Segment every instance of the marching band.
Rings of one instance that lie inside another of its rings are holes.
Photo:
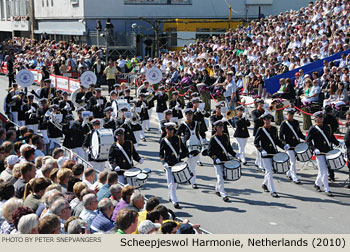
[[[146,131],[150,130],[151,110],[156,100],[156,111],[159,125],[160,139],[159,157],[164,167],[167,180],[169,200],[176,208],[180,208],[176,192],[178,184],[191,184],[193,189],[197,189],[196,174],[196,165],[201,165],[200,156],[209,156],[213,161],[216,177],[215,193],[226,202],[230,201],[224,189],[224,181],[235,181],[241,178],[241,166],[247,164],[245,149],[250,135],[248,129],[253,122],[254,145],[257,151],[256,166],[265,173],[262,187],[265,192],[270,192],[272,197],[279,197],[274,186],[273,173],[284,173],[288,179],[297,184],[301,184],[296,171],[296,161],[308,162],[315,153],[318,170],[318,174],[314,186],[318,192],[323,186],[326,195],[332,196],[328,181],[328,174],[332,176],[334,170],[339,169],[333,159],[340,159],[338,151],[333,146],[347,147],[349,157],[349,129],[344,143],[337,141],[331,127],[324,123],[324,112],[315,113],[315,125],[311,127],[306,137],[302,132],[298,121],[294,119],[295,108],[286,108],[286,120],[281,123],[279,130],[270,124],[274,117],[265,109],[265,100],[256,99],[256,109],[249,114],[245,106],[237,106],[233,112],[224,101],[217,102],[213,114],[205,110],[198,93],[194,92],[186,106],[177,91],[172,91],[170,100],[164,86],[160,86],[155,92],[147,82],[137,90],[137,101],[130,96],[130,89],[125,86],[121,89],[119,84],[115,84],[110,92],[110,101],[103,96],[100,89],[91,84],[86,89],[83,85],[69,97],[71,93],[53,88],[50,79],[44,79],[42,87],[34,92],[26,94],[18,89],[18,85],[14,84],[6,97],[6,113],[17,125],[25,125],[35,133],[39,132],[48,146],[47,153],[51,153],[53,149],[61,144],[92,164],[97,171],[112,169],[118,173],[119,181],[140,186],[145,183],[149,169],[142,170],[134,167],[134,162],[143,163],[143,159],[138,153],[137,149],[141,140],[146,142]],[[238,143],[237,154],[233,149],[230,139],[229,126],[234,129],[233,137]],[[212,128],[210,140],[207,140],[208,122],[209,117]],[[345,115],[350,122],[350,112]],[[73,115],[73,110],[77,115],[77,120]]]

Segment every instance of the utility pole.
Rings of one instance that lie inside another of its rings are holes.
[[[34,25],[35,21],[34,12],[34,0],[29,0],[30,6],[30,15],[31,31],[31,39],[34,39]]]
[[[139,17],[139,20],[144,21],[151,25],[154,32],[155,38],[155,47],[154,51],[155,57],[159,57],[159,33],[161,21],[157,20],[152,20],[146,19],[142,17]]]
[[[231,29],[231,25],[232,13],[232,8],[230,4],[229,7],[229,29]]]

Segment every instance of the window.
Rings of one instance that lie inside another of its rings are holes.
[[[1,16],[1,20],[5,20],[4,5],[4,1],[2,0],[0,0],[0,9],[1,13],[0,14]]]
[[[79,4],[79,0],[70,0],[70,1],[72,5],[76,5]]]

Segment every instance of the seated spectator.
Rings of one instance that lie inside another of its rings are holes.
[[[95,180],[95,176],[96,177],[94,168],[88,168],[84,171],[84,175],[85,179],[83,181],[87,186],[87,187],[91,189],[93,185],[93,181]]]
[[[147,218],[147,214],[155,209],[160,203],[159,198],[155,197],[152,197],[147,200],[145,208],[145,211],[139,212],[138,215],[138,225]]]
[[[111,200],[107,198],[104,198],[98,202],[98,213],[96,217],[92,222],[90,227],[91,229],[91,233],[95,233],[97,232],[102,233],[100,232],[105,233],[112,229],[114,227],[113,222],[111,219],[113,212],[114,207]]]
[[[136,211],[129,209],[122,209],[118,214],[116,220],[116,226],[118,227],[117,234],[130,234],[136,231],[138,219],[138,214]]]
[[[110,192],[111,194],[110,199],[111,199],[114,206],[114,208],[121,199],[122,197],[122,191],[123,187],[119,184],[115,184],[110,187]]]
[[[22,156],[22,160],[19,162],[23,163],[27,162],[34,163],[35,157],[35,149],[32,147],[30,146],[28,146],[24,148],[23,149],[21,152]]]
[[[42,217],[52,213],[51,208],[53,203],[57,200],[64,197],[60,190],[54,189],[49,191],[47,190],[45,193],[43,197],[43,200],[45,204],[45,208],[41,210],[40,218],[41,217]],[[37,211],[38,212],[39,210],[39,206]]]
[[[49,176],[49,178],[53,183],[58,184],[57,178],[57,174],[59,170],[58,168],[54,168],[50,171]]]
[[[95,194],[88,194],[83,197],[83,202],[84,208],[82,212],[80,213],[79,218],[87,222],[87,227],[90,228],[92,222],[97,215],[96,211],[98,203],[97,198]]]
[[[20,207],[13,213],[12,217],[14,228],[14,230],[12,230],[11,234],[19,234],[18,225],[19,222],[22,217],[29,214],[33,214],[33,213],[32,209],[25,207]]]
[[[118,183],[118,175],[116,172],[112,171],[110,171],[109,173],[108,171],[107,182],[107,183],[103,185],[99,191],[98,190],[97,197],[98,201],[102,200],[104,198],[109,198],[111,195],[109,188],[113,185]]]
[[[20,218],[18,224],[18,230],[20,234],[38,234],[38,227],[39,223],[38,221],[38,217],[36,214],[32,213],[33,214],[28,214]]]
[[[45,149],[45,142],[42,136],[36,135],[34,135],[32,139],[32,143],[35,147],[35,158],[43,156],[45,156],[44,152],[43,152]]]
[[[20,199],[14,197],[7,200],[4,204],[2,208],[2,214],[5,220],[1,225],[0,234],[9,234],[15,229],[12,216],[15,211],[19,208],[23,206],[23,201]]]
[[[11,198],[15,196],[14,191],[14,186],[8,182],[4,181],[1,181],[0,184],[0,228],[5,219],[2,213],[2,209],[5,203]]]
[[[70,234],[88,234],[90,233],[89,230],[87,223],[83,220],[77,219],[70,221],[67,229],[67,233]]]
[[[318,81],[317,80],[313,80],[312,82],[313,86],[311,88],[310,92],[308,96],[304,96],[304,99],[303,97],[302,101],[304,105],[309,103],[309,104],[313,102],[317,102],[319,100],[320,88],[318,85]]]
[[[58,216],[53,214],[49,214],[51,215],[48,215],[39,219],[38,232],[40,234],[60,234],[61,232],[61,225],[60,220]]]
[[[64,224],[67,219],[71,216],[71,209],[69,205],[68,201],[62,198],[60,198],[55,201],[54,202],[50,208],[50,214],[54,214],[58,216],[60,218],[61,228],[61,234],[65,234],[64,228]]]
[[[129,205],[126,208],[133,210],[137,211],[135,212],[139,212],[143,209],[144,205],[145,202],[144,197],[141,193],[137,192],[134,192],[131,197]]]
[[[195,233],[201,234],[201,231],[199,229],[199,225],[192,225],[188,223],[184,223],[186,224],[181,224],[178,229],[177,232],[177,234],[197,234]]]
[[[34,164],[28,162],[26,163],[21,164],[20,172],[21,176],[14,184],[16,197],[18,198],[22,198],[24,194],[25,185],[33,178],[35,177],[35,174],[36,170]]]
[[[161,226],[159,223],[153,223],[153,222],[149,220],[145,220],[141,222],[137,229],[139,234],[147,234],[158,233],[158,231]]]
[[[131,196],[134,192],[134,187],[132,186],[126,185],[128,186],[123,187],[122,192],[122,198],[115,208],[113,213],[112,220],[115,221],[118,214],[122,209],[126,207],[130,204],[130,200]]]
[[[50,184],[51,186],[51,182],[49,179],[45,178],[34,178],[34,182],[32,183],[31,188],[32,193],[31,193],[25,198],[24,202],[24,206],[27,207],[31,208],[35,213],[37,209],[41,202],[41,198],[44,194],[46,189]]]
[[[13,147],[13,143],[9,141],[5,141],[2,145],[4,147],[4,151],[5,157],[6,158],[14,153]]]
[[[82,190],[83,190],[88,187],[83,183],[81,182],[77,182],[73,187],[73,192],[75,196],[75,197],[70,203],[70,207],[71,205],[73,216],[75,211],[76,206],[80,203],[82,199],[80,193],[81,195]]]
[[[60,148],[55,148],[52,153],[52,157],[57,160],[61,157],[65,156],[64,155],[64,150]]]
[[[13,185],[16,181],[16,180],[13,175],[13,169],[15,165],[15,164],[19,163],[20,160],[18,156],[14,155],[11,155],[6,158],[6,169],[1,173],[0,178],[8,182]]]
[[[154,210],[150,212],[147,215],[147,220],[149,220],[153,222],[154,223],[159,223],[161,225],[163,222],[163,217],[160,212],[161,211]]]
[[[168,221],[168,222],[163,223],[161,227],[161,232],[164,234],[176,234],[177,232],[177,230],[178,226],[176,222],[172,221]]]
[[[63,196],[61,193],[61,186],[60,186],[56,184],[50,184],[46,189],[44,194],[41,198],[41,202],[38,207],[36,211],[36,215],[37,214],[39,218],[45,209],[45,213],[49,207],[47,209],[46,207],[48,204],[48,198],[51,194],[55,192],[59,194],[62,198]]]
[[[4,171],[5,169],[5,165],[4,163],[5,159],[5,155],[4,146],[1,145],[0,148],[0,172]]]
[[[96,191],[97,193],[103,185],[106,184],[107,180],[108,173],[107,171],[103,171],[99,173],[97,181],[92,185],[91,189]]]
[[[70,178],[72,175],[72,171],[70,169],[66,168],[62,168],[58,170],[57,177],[57,181],[60,186],[61,184],[62,189],[62,193],[65,194],[68,190],[67,191],[68,186],[68,182]]]
[[[70,192],[73,192],[73,186],[78,182],[82,182],[81,178],[82,178],[84,171],[84,165],[80,164],[77,164],[73,166],[72,170],[73,176],[71,176],[68,182],[68,186],[67,190]]]

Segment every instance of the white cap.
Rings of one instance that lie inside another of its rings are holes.
[[[11,155],[7,157],[7,164],[10,166],[15,164],[19,162],[20,160],[20,158],[16,155]]]

